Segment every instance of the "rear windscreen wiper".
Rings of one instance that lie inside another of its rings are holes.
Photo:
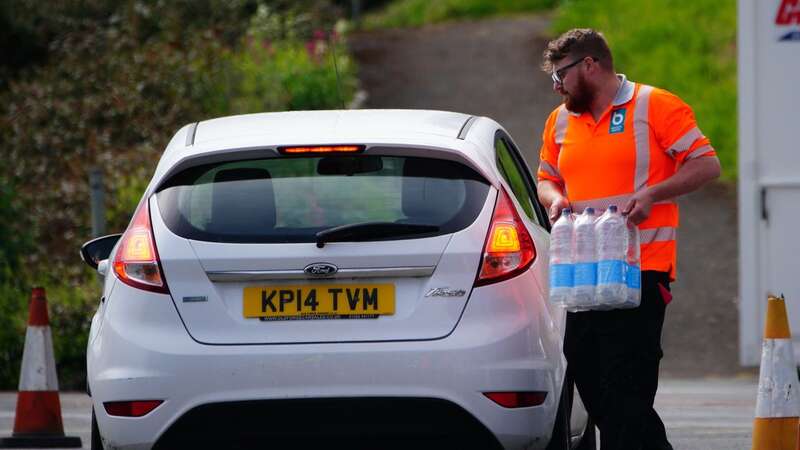
[[[404,236],[411,235],[434,233],[439,231],[439,227],[434,225],[422,224],[409,224],[389,222],[367,222],[343,225],[326,229],[315,234],[317,248],[322,248],[326,242],[343,241],[351,241],[356,242],[369,240]]]

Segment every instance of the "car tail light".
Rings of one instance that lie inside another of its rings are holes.
[[[497,198],[495,208],[486,242],[484,246],[480,270],[475,283],[476,287],[494,283],[514,277],[528,268],[535,258],[536,252],[532,239],[505,190],[501,188]]]
[[[490,392],[484,393],[484,395],[499,405],[508,408],[516,408],[536,406],[543,404],[547,396],[547,392],[533,391],[531,392]]]
[[[149,413],[161,404],[163,403],[163,400],[145,400],[143,401],[128,401],[106,402],[104,403],[104,407],[107,413],[112,416],[133,417],[141,417]]]
[[[281,147],[278,149],[281,154],[318,154],[341,153],[357,153],[364,150],[366,146],[360,145],[335,145],[333,146],[305,146]]]
[[[151,226],[148,202],[145,198],[138,207],[128,228],[122,236],[113,264],[114,271],[121,281],[133,287],[154,292],[168,294],[169,292],[163,276]]]

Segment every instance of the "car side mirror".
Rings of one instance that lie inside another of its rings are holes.
[[[100,271],[100,263],[106,260],[106,264],[102,267],[107,273],[107,261],[112,250],[122,235],[123,234],[119,233],[93,239],[83,244],[80,251],[81,257],[84,262],[94,269]]]

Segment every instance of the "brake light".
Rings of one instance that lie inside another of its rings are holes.
[[[501,406],[508,408],[516,408],[536,406],[543,404],[547,396],[547,392],[532,391],[534,392],[490,392],[484,393],[485,396]]]
[[[129,401],[107,402],[104,403],[104,407],[107,413],[112,416],[133,417],[141,417],[148,414],[158,406],[163,403],[163,400],[146,400],[144,401]]]
[[[531,237],[513,205],[505,189],[501,189],[498,195],[487,239],[483,250],[480,271],[475,283],[476,287],[498,282],[514,277],[528,268],[536,257],[536,251]]]
[[[278,149],[281,154],[306,154],[310,153],[314,154],[325,153],[357,153],[364,150],[365,146],[361,145],[338,145],[334,146],[307,146],[285,147],[281,147]]]
[[[113,264],[114,271],[121,281],[133,287],[154,292],[168,294],[169,292],[161,270],[160,263],[152,231],[148,202],[145,198],[138,207],[128,228],[122,236]]]

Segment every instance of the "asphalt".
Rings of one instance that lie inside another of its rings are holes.
[[[751,377],[735,378],[669,379],[662,380],[655,405],[666,425],[669,438],[676,450],[747,450],[751,448],[752,428],[757,387],[757,381]],[[81,437],[84,448],[89,448],[90,419],[91,407],[90,399],[83,393],[60,393],[65,435]],[[10,437],[13,428],[16,399],[16,392],[0,392],[0,437]]]

